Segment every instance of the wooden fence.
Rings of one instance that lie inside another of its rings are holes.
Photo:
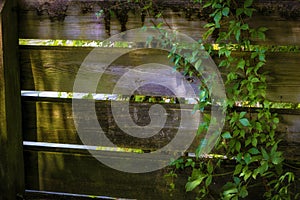
[[[187,171],[180,173],[176,181],[177,189],[171,198],[163,177],[167,168],[148,173],[134,174],[117,171],[102,164],[87,151],[76,146],[69,146],[70,148],[48,146],[43,144],[47,143],[83,145],[76,129],[72,112],[72,99],[20,96],[21,90],[40,91],[72,92],[76,75],[83,61],[93,48],[89,47],[35,46],[23,45],[17,46],[18,39],[57,39],[80,40],[103,40],[123,30],[127,30],[151,24],[150,19],[132,5],[120,7],[115,11],[120,15],[109,15],[105,10],[115,4],[115,1],[51,0],[21,0],[17,1],[4,1],[0,17],[1,33],[0,97],[1,141],[0,176],[4,181],[0,191],[4,199],[15,199],[16,195],[22,196],[26,188],[29,198],[35,198],[32,191],[48,191],[56,193],[67,193],[135,199],[192,199],[195,194],[185,192],[184,185],[188,175]],[[277,1],[258,1],[256,4],[258,11],[249,24],[256,26],[264,26],[269,28],[266,41],[260,44],[278,47],[283,45],[297,48],[300,44],[300,5],[299,1]],[[95,105],[99,123],[110,140],[120,147],[140,149],[146,152],[158,149],[170,142],[179,128],[178,114],[180,110],[178,104],[162,104],[169,114],[166,125],[156,136],[143,140],[130,137],[118,128],[113,118],[109,101],[98,100]],[[273,102],[298,104],[300,100],[300,70],[299,66],[300,52],[287,52],[275,51],[267,54],[267,64],[264,70],[269,71],[267,97]],[[179,31],[196,39],[206,30],[202,28],[205,22],[199,7],[188,1],[157,1],[158,7],[163,9],[165,20]],[[290,109],[273,109],[278,113],[281,120],[277,133],[284,139],[281,146],[289,160],[299,164],[300,122],[300,110],[292,108]],[[138,65],[163,57],[167,53],[160,50],[139,50],[131,52],[114,62],[101,83],[101,88],[96,91],[102,93],[109,93],[124,71]],[[131,103],[131,109],[136,108],[140,112],[136,119],[142,124],[149,123],[148,110],[153,103]],[[107,158],[118,160],[126,159],[112,151]],[[192,152],[199,143],[198,137],[187,151]],[[183,106],[185,110],[192,111],[193,105],[187,104]],[[101,8],[105,12],[100,18],[95,15]],[[151,88],[144,91],[143,95],[153,95]],[[223,180],[215,184],[216,193]],[[193,130],[186,129],[187,134],[195,134]],[[98,127],[89,127],[92,133]],[[226,76],[227,71],[221,71],[222,76]],[[300,171],[294,170],[298,178]],[[103,52],[111,52],[108,47]],[[25,142],[22,147],[22,137]]]

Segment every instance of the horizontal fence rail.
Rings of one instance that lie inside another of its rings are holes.
[[[19,33],[21,38],[50,39],[78,39],[101,40],[107,39],[110,36],[125,30],[142,27],[144,25],[151,26],[154,22],[159,23],[159,21],[155,21],[153,16],[144,16],[139,5],[127,5],[126,0],[118,6],[118,1],[82,1],[78,0],[68,1],[64,0],[47,2],[46,0],[39,1],[31,0],[20,0]],[[267,38],[264,44],[300,45],[299,32],[299,23],[300,15],[299,11],[300,5],[299,1],[261,1],[256,4],[257,12],[251,20],[250,25],[256,27],[264,26],[269,28],[266,34]],[[198,40],[205,31],[204,26],[208,17],[208,11],[203,10],[199,4],[194,5],[188,0],[180,1],[157,1],[157,8],[162,10],[166,22],[174,29]],[[112,15],[107,19],[103,16],[99,17],[95,14],[102,10],[111,8],[116,8],[115,11],[123,14],[118,18],[116,14]],[[187,6],[190,9],[183,9]],[[143,15],[145,19],[140,19]]]
[[[72,92],[75,79],[78,71],[85,58],[94,49],[87,47],[77,47],[75,48],[69,47],[20,46],[21,83],[23,90],[51,91]],[[275,52],[268,53],[266,58],[267,62],[264,70],[268,72],[267,79],[268,86],[267,91],[267,96],[271,101],[278,102],[289,102],[298,103],[300,100],[300,76],[297,75],[300,73],[299,63],[300,53],[292,53]],[[133,50],[114,61],[104,73],[101,79],[101,84],[98,85],[96,92],[107,94],[112,93],[114,85],[118,80],[127,70],[139,65],[146,63],[150,63],[158,61],[169,66],[172,66],[167,56],[169,52],[155,49],[145,50],[144,49]],[[149,95],[172,96],[171,92],[150,86],[143,89],[143,95]],[[99,56],[107,56],[111,52],[111,48],[102,48],[99,52]],[[166,72],[166,74],[161,74],[167,82],[172,79],[173,75]],[[224,69],[220,68],[224,81],[228,72]],[[199,82],[191,82],[194,89],[198,87]],[[87,88],[84,92],[95,92]],[[186,81],[193,77],[186,76]],[[220,62],[219,59],[215,59],[216,63]],[[89,82],[89,78],[87,75],[86,82]],[[237,57],[243,56],[240,54],[236,54]],[[124,85],[124,90],[129,86]],[[155,77],[155,74],[148,75]],[[133,80],[138,77],[132,77]]]

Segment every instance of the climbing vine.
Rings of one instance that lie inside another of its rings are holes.
[[[276,132],[279,122],[279,118],[276,113],[271,112],[272,103],[266,97],[266,73],[262,70],[266,63],[266,54],[268,50],[267,46],[253,45],[254,42],[265,40],[265,33],[268,29],[264,27],[253,28],[247,23],[256,10],[253,4],[253,0],[238,1],[234,0],[208,0],[204,2],[200,0],[194,0],[192,4],[199,4],[198,14],[207,19],[206,31],[198,46],[190,54],[190,59],[185,60],[176,54],[175,50],[169,55],[175,64],[175,68],[182,71],[187,75],[191,76],[201,72],[201,60],[197,60],[197,55],[203,51],[202,46],[217,61],[220,68],[227,72],[225,82],[227,98],[226,105],[226,124],[216,145],[212,155],[202,155],[202,149],[205,145],[201,143],[195,153],[195,158],[181,158],[172,162],[173,169],[166,176],[171,192],[177,188],[174,182],[177,172],[184,169],[191,172],[185,187],[187,192],[195,192],[198,199],[216,198],[227,199],[238,199],[247,197],[252,188],[258,188],[262,191],[264,199],[296,199],[300,196],[293,189],[295,178],[293,173],[285,169],[283,153],[278,148],[281,141]],[[211,104],[209,88],[202,85],[199,100],[199,104],[194,108],[203,112],[203,123],[199,125],[198,135],[205,134],[213,120],[205,111]],[[163,18],[163,14],[154,5],[153,1],[137,1],[142,6],[143,22],[147,13],[158,18]],[[214,183],[218,181],[221,177],[225,177],[225,181],[218,194],[211,190]],[[234,166],[231,171],[225,171],[223,166],[227,164]],[[120,19],[128,19],[116,12]],[[158,24],[152,23],[159,29],[163,22]],[[177,51],[182,47],[172,44]],[[190,18],[192,9],[186,15]],[[167,39],[162,36],[162,40]]]
[[[283,152],[278,150],[278,145],[281,141],[276,134],[276,130],[279,122],[278,114],[270,112],[271,104],[266,97],[266,73],[261,73],[263,68],[266,63],[266,56],[267,48],[262,46],[256,46],[255,48],[251,45],[253,41],[265,40],[265,33],[268,29],[264,27],[253,28],[247,23],[247,19],[251,18],[255,10],[253,6],[253,0],[238,1],[230,0],[209,0],[203,5],[203,9],[210,9],[210,21],[205,26],[207,30],[203,37],[206,48],[212,56],[220,58],[219,67],[224,68],[228,71],[225,84],[227,96],[226,127],[223,131],[220,139],[215,147],[216,151],[224,156],[219,157],[209,158],[205,155],[200,157],[201,148],[197,148],[196,159],[189,158],[176,160],[172,164],[175,168],[166,176],[174,178],[177,170],[185,168],[190,168],[192,172],[186,184],[186,191],[196,191],[197,198],[201,199],[211,197],[212,199],[210,188],[214,181],[221,176],[225,176],[229,181],[225,183],[220,191],[219,197],[223,199],[235,199],[244,198],[249,195],[249,190],[253,187],[259,187],[263,192],[263,198],[268,199],[290,199],[297,198],[297,194],[293,193],[291,188],[295,178],[293,173],[285,170],[283,166],[284,162]],[[235,165],[234,170],[230,172],[223,172],[221,166],[228,161]],[[203,117],[207,120],[201,126],[200,133],[207,131],[209,122],[209,117]],[[245,109],[237,109],[237,102],[241,103]],[[175,186],[171,181],[170,187],[174,190]],[[218,44],[216,49],[211,43]],[[202,104],[200,107],[205,106],[208,104]],[[195,2],[202,3],[202,1],[196,1]]]

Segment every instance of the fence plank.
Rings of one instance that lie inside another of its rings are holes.
[[[72,144],[82,144],[81,139],[84,135],[79,137],[74,124],[80,119],[74,119],[71,101],[59,102],[52,102],[46,101],[38,102],[25,98],[23,101],[24,140],[32,141],[61,143]],[[191,113],[193,105],[182,105],[180,110],[179,104],[161,104],[166,109],[167,117],[166,122],[162,128],[158,127],[151,127],[156,134],[154,136],[147,138],[136,138],[125,133],[117,126],[121,124],[115,122],[110,105],[110,101],[97,101],[95,105],[99,123],[106,136],[116,145],[120,147],[126,147],[137,148],[145,150],[154,150],[162,148],[170,142],[177,133],[179,128],[184,130],[186,135],[181,141],[185,141],[187,134],[194,138],[196,135],[196,129],[191,129],[192,125],[188,124],[181,125],[181,112]],[[149,114],[149,107],[154,104],[148,103],[131,103],[129,109],[134,122],[140,126],[147,125],[150,121]],[[99,142],[92,134],[96,132],[99,129],[98,124],[93,124],[89,123],[85,129],[85,134],[90,133],[91,140],[86,139],[85,144],[99,146]],[[197,136],[192,147],[195,148],[199,143],[200,137]],[[119,116],[120,120],[128,121],[128,116]],[[86,113],[85,118],[90,118],[93,114]],[[86,112],[86,110],[82,110],[82,114]],[[83,99],[82,105],[86,104]],[[141,137],[145,137],[143,135],[141,131]]]
[[[49,47],[37,47],[21,46],[20,54],[21,72],[21,78],[22,90],[57,91],[69,92],[73,91],[74,80],[80,67],[87,55],[91,52],[92,48]],[[270,72],[267,79],[268,87],[267,92],[267,96],[271,101],[282,102],[289,102],[298,103],[300,99],[300,78],[298,75],[300,72],[299,63],[300,53],[275,53],[267,53],[267,65],[263,68],[267,71]],[[110,65],[105,72],[98,85],[97,92],[107,94],[112,93],[114,85],[125,72],[132,67],[147,63],[160,63],[171,66],[167,58],[167,52],[151,49],[149,50],[136,50],[122,56]],[[150,87],[142,92],[145,95],[168,95],[172,96],[169,91],[164,90],[158,91]],[[111,49],[102,48],[101,53],[99,52],[98,56],[105,56],[110,55]],[[165,80],[170,82],[174,75],[164,75]],[[199,82],[195,81],[190,83],[195,90],[198,86]],[[90,76],[86,76],[84,83],[87,85],[90,81]],[[92,88],[87,86],[86,90],[81,92],[96,92],[90,89]],[[221,73],[225,77],[227,73],[220,68]],[[140,79],[140,77],[132,77],[134,81]],[[124,84],[124,92],[128,86]],[[164,74],[160,74],[161,80]],[[186,77],[187,81],[190,77]],[[97,62],[97,60],[90,62]],[[114,51],[118,51],[116,48]],[[195,77],[193,80],[197,80]]]
[[[57,91],[64,91],[69,92],[73,91],[74,83],[77,73],[87,54],[91,52],[91,48],[47,48],[42,50],[30,46],[28,51],[26,46],[21,52],[21,62],[22,70],[21,74],[22,88],[24,90]],[[99,81],[97,89],[97,93],[112,94],[115,85],[122,75],[137,66],[144,64],[158,63],[169,66],[170,64],[168,57],[167,59],[168,52],[160,50],[151,49],[147,50],[137,50],[121,56],[117,60],[107,67]],[[192,94],[182,92],[187,90],[183,89],[183,85],[175,80],[174,72],[167,70],[153,68],[157,65],[145,67],[148,71],[145,77],[145,72],[136,70],[129,76],[129,80],[139,80],[132,85],[123,84],[120,88],[124,91],[129,91],[137,86],[137,93],[139,89],[139,85],[143,85],[145,81],[150,79],[155,82],[159,81],[168,85],[173,84],[174,88],[182,89],[177,91],[183,97],[193,97]],[[104,65],[99,61],[99,57],[104,57],[109,58],[113,53],[120,54],[124,53],[124,48],[102,48],[85,63],[96,66],[92,70],[92,74],[98,73],[100,77],[102,71],[98,70],[103,68],[95,68]],[[169,89],[165,89],[151,84],[142,88],[142,93],[146,95],[175,96]],[[82,83],[86,89],[80,90],[74,89],[78,92],[96,92],[90,84],[91,74],[91,70],[82,70]],[[191,85],[196,92],[200,82],[192,82]],[[157,79],[157,72],[159,69],[160,79]],[[190,78],[187,75],[186,79]]]
[[[21,109],[19,73],[19,69],[17,51],[18,38],[17,35],[17,14],[15,9],[16,1],[12,0],[7,1],[1,1],[0,20],[0,97],[0,150],[1,154],[0,159],[0,176],[1,184],[0,189],[1,199],[16,199],[24,194],[24,178],[23,159],[22,140],[21,117]]]
[[[23,98],[23,112],[24,128],[24,140],[31,141],[72,144],[82,144],[81,138],[79,137],[74,124],[74,118],[72,114],[72,108],[71,101],[65,100],[59,102],[59,98],[54,101],[37,101],[31,98]],[[119,128],[113,117],[109,101],[97,101],[95,105],[99,123],[106,136],[116,145],[120,147],[126,147],[142,149],[148,151],[158,150],[168,144],[176,135],[179,129],[184,130],[185,133],[194,137],[197,130],[189,128],[188,126],[179,126],[180,120],[179,116],[181,112],[192,112],[192,105],[182,105],[181,111],[178,104],[163,104],[169,117],[164,126],[155,136],[145,139],[137,138],[130,136]],[[300,127],[299,116],[300,112],[296,110],[284,110],[273,110],[278,113],[281,120],[277,132],[284,141],[281,144],[281,148],[284,149],[286,157],[293,160],[300,157],[298,146],[300,142]],[[138,119],[138,125],[149,123],[148,108],[154,104],[148,103],[132,103],[129,110],[135,109],[139,111],[135,117],[133,113],[131,117]],[[204,135],[197,136],[187,151],[194,152],[198,145],[200,140]],[[90,124],[86,129],[86,133],[94,133],[100,128],[96,125]],[[93,140],[88,144],[98,146],[97,140]],[[125,120],[129,116],[124,116]],[[82,113],[86,112],[83,109]]]
[[[166,183],[164,176],[168,169],[166,168],[148,173],[138,174],[126,173],[114,170],[104,165],[90,155],[84,154],[72,154],[68,153],[26,150],[24,155],[26,159],[26,188],[29,189],[45,191],[74,193],[77,194],[98,195],[134,199],[195,199],[195,193],[191,192],[185,192],[185,184],[189,173],[189,169],[176,171],[178,176],[174,180],[176,188],[170,197]],[[222,176],[218,177],[214,177],[214,181],[210,188],[211,195],[215,198],[219,198],[219,193],[222,187],[227,181],[232,180],[232,176]],[[249,195],[245,200],[257,199],[262,200],[264,199],[262,191],[263,185],[258,184],[257,187],[253,187],[249,188]],[[229,171],[234,171],[234,163],[223,161],[221,170],[215,173],[222,174]],[[114,153],[110,159],[120,163],[126,163],[126,157],[122,156],[118,156]],[[295,191],[299,188],[299,181],[296,182]],[[297,177],[300,171],[293,169]],[[153,162],[160,162],[160,160],[153,160]],[[32,181],[38,179],[39,183]]]
[[[164,174],[164,170],[157,171],[149,173],[136,174],[121,172],[110,168],[104,165],[94,158],[89,155],[75,154],[35,151],[25,151],[26,165],[26,189],[60,192],[73,193],[77,194],[98,195],[122,198],[137,199],[170,199],[166,184],[165,183],[163,178]],[[187,177],[185,174],[181,174],[176,181],[177,187],[174,196],[178,199],[194,199],[194,193],[184,193],[184,184]],[[115,159],[116,162],[126,162],[126,158],[122,157],[117,157],[113,154],[109,159]],[[39,179],[38,183],[34,182],[35,179]],[[35,169],[35,163],[39,163]]]
[[[106,26],[103,18],[98,19],[95,14],[101,9],[111,6],[114,3],[106,1],[81,1],[77,0],[68,2],[63,0],[59,1],[55,1],[46,4],[45,1],[19,0],[21,5],[19,31],[21,38],[50,39],[80,39],[103,40],[110,36],[105,29]],[[270,44],[291,45],[300,45],[299,34],[299,12],[296,11],[300,8],[300,3],[296,1],[260,1],[255,4],[259,13],[251,20],[250,24],[256,27],[261,26],[265,26],[269,28],[267,35],[267,39],[264,43]],[[205,31],[202,27],[207,19],[199,10],[201,10],[199,6],[195,6],[187,1],[158,1],[158,7],[165,10],[163,15],[171,27],[198,40]],[[128,12],[128,20],[126,24],[127,29],[137,28],[142,26],[141,16],[141,12]],[[113,35],[120,32],[123,29],[120,24],[115,15],[110,19],[110,34]],[[123,11],[127,12],[135,6],[126,6],[126,2],[123,7]],[[144,25],[152,25],[151,18],[146,17]]]

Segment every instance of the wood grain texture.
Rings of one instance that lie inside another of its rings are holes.
[[[27,174],[26,181],[26,188],[29,189],[59,192],[77,193],[91,195],[101,195],[121,198],[138,199],[172,199],[169,195],[163,177],[164,170],[141,174],[134,174],[121,172],[110,168],[104,165],[94,158],[88,155],[72,154],[49,152],[45,152],[25,151],[26,163],[26,170]],[[184,192],[184,181],[187,177],[184,173],[175,181],[179,190],[176,190],[174,195],[178,197],[177,199],[189,199],[193,198],[194,194]],[[116,162],[126,162],[126,158],[111,156],[110,159],[115,159]],[[33,164],[37,164],[35,168]]]
[[[68,153],[26,150],[24,155],[26,159],[26,188],[36,190],[59,192],[65,192],[78,194],[97,195],[134,199],[184,199],[195,199],[195,193],[191,192],[185,192],[185,184],[190,172],[189,169],[177,171],[178,177],[174,179],[176,188],[171,197],[164,176],[168,169],[166,168],[149,173],[139,174],[133,174],[117,171],[106,166],[101,163],[92,156],[85,154],[72,154]],[[223,184],[232,179],[230,176],[223,176],[219,177],[215,177],[210,189],[212,196],[217,199]],[[263,185],[258,184],[257,187],[253,187],[249,188],[249,195],[246,200],[256,199],[261,200],[265,199],[262,192]],[[219,174],[230,171],[234,171],[234,163],[223,161],[221,170],[215,173]],[[113,159],[117,162],[122,163],[127,161],[125,157],[114,156],[108,158]],[[299,187],[299,180],[295,186],[295,192]],[[300,171],[292,170],[298,175]],[[153,160],[153,162],[161,162],[158,160]],[[258,183],[263,183],[262,181],[258,180]]]
[[[18,62],[17,50],[18,48],[18,39],[16,27],[17,27],[17,13],[13,9],[16,5],[16,1],[12,0],[7,1],[1,1],[1,6],[3,6],[0,13],[0,153],[0,178],[1,182],[0,189],[0,198],[3,199],[13,200],[23,196],[24,190],[24,181],[23,158],[21,116],[20,81],[19,80],[20,72]]]
[[[100,126],[108,139],[114,144],[119,147],[126,147],[142,149],[146,151],[151,151],[160,149],[172,141],[176,137],[182,137],[180,140],[185,143],[187,135],[195,138],[186,152],[194,152],[200,143],[201,138],[203,138],[205,134],[195,137],[198,128],[191,129],[189,124],[179,126],[180,120],[180,112],[186,112],[191,113],[193,105],[183,105],[180,111],[178,104],[164,104],[168,118],[164,125],[154,136],[146,138],[142,138],[130,136],[130,132],[126,132],[120,129],[112,114],[109,101],[97,101],[95,105],[96,109],[96,114],[98,118],[98,124],[89,123],[85,129],[84,135],[78,133],[75,127],[76,120],[72,113],[72,106],[70,100],[63,100],[59,103],[59,99],[52,101],[37,101],[31,98],[23,98],[23,111],[24,141],[31,141],[72,144],[82,144],[82,138],[85,144],[99,146],[100,142],[92,135],[98,130]],[[299,120],[300,113],[292,110],[284,110],[275,110],[273,111],[279,113],[280,123],[277,130],[277,134],[283,139],[281,146],[288,158],[293,160],[299,158],[300,131]],[[121,119],[127,120],[131,117],[138,126],[146,125],[150,121],[149,114],[149,107],[154,104],[148,103],[132,103],[129,109],[132,111],[130,116],[120,116]],[[82,117],[88,120],[92,118],[93,114],[82,109]],[[186,137],[178,136],[178,129],[185,131]],[[175,151],[183,152],[172,147]],[[83,105],[86,100],[81,100]],[[228,127],[225,125],[224,130]]]
[[[167,57],[168,52],[160,50],[151,49],[141,50],[134,50],[119,48],[106,48],[96,49],[96,52],[86,56],[93,50],[89,48],[47,48],[43,49],[32,47],[26,47],[20,51],[21,61],[21,78],[23,90],[58,91],[63,91],[70,92],[74,90],[76,92],[94,92],[106,94],[110,94],[114,93],[115,85],[124,74],[130,74],[125,78],[127,81],[119,87],[123,94],[127,94],[132,90],[138,94],[168,96],[174,96],[175,91],[171,92],[171,90],[165,87],[171,87],[177,89],[178,96],[185,97],[193,97],[193,94],[184,88],[184,83],[191,85],[197,94],[199,81],[188,83],[189,76],[185,76],[179,77],[170,70],[160,69],[158,64],[165,65],[171,67],[172,65]],[[80,76],[81,89],[74,88],[75,79],[81,66]],[[110,57],[115,53],[121,56],[110,64]],[[100,79],[96,88],[93,83],[93,80]],[[140,70],[136,70],[139,65],[144,65]],[[107,64],[106,70],[103,70],[103,64]],[[146,84],[151,80],[153,84]],[[88,61],[83,60],[88,58]],[[125,51],[131,51],[128,53]]]
[[[161,104],[166,110],[167,117],[166,122],[162,127],[151,127],[143,132],[153,131],[155,134],[151,137],[144,138],[142,130],[139,138],[129,135],[132,130],[127,133],[120,128],[120,121],[127,122],[131,118],[137,126],[144,126],[150,123],[149,110],[153,103],[131,103],[129,109],[131,115],[119,115],[119,121],[116,122],[112,113],[110,101],[97,101],[95,105],[96,107],[96,113],[98,120],[97,124],[93,124],[92,122],[86,121],[86,126],[84,130],[84,135],[79,136],[74,124],[83,123],[82,120],[90,120],[94,115],[88,111],[88,107],[87,101],[81,100],[83,106],[81,111],[82,115],[79,119],[73,116],[73,113],[71,101],[60,102],[36,101],[24,98],[23,103],[23,112],[24,140],[30,141],[49,142],[72,144],[82,144],[82,138],[87,145],[101,146],[101,142],[93,135],[100,127],[111,142],[120,147],[140,148],[144,150],[154,150],[162,148],[170,142],[178,132],[179,128],[184,130],[184,135],[178,136],[182,142],[186,141],[187,136],[196,137],[197,127],[195,128],[191,121],[183,123],[181,121],[182,112],[188,114],[192,112],[193,105],[182,105],[180,108],[179,104]],[[195,139],[193,144],[190,149],[193,152],[199,144],[199,139],[204,136],[200,136]],[[161,116],[153,116],[157,118],[161,118]],[[86,137],[91,137],[86,139]]]
[[[116,7],[114,1],[75,1],[55,0],[51,1],[47,4],[42,0],[37,1],[29,0],[20,0],[19,31],[21,38],[40,39],[79,39],[102,40],[106,39],[110,36],[122,31],[140,27],[143,25],[153,25],[151,21],[152,17],[145,17],[144,24],[141,19],[141,9],[135,10],[136,6],[125,3],[115,12],[125,12],[125,15],[118,20],[116,15],[111,16],[110,23],[110,32],[106,32],[107,26],[103,18],[97,18],[95,13],[102,9],[106,9],[112,7]],[[298,36],[300,29],[299,23],[300,15],[299,9],[300,5],[299,1],[260,1],[256,2],[255,6],[258,12],[249,23],[255,27],[264,26],[268,28],[266,41],[262,43],[270,44],[291,45],[299,45],[300,41]],[[157,10],[163,10],[163,15],[170,26],[187,35],[197,40],[201,37],[205,30],[202,28],[208,18],[208,14],[202,11],[201,6],[190,3],[185,1],[157,1]],[[127,20],[126,13],[129,15]]]
[[[92,50],[92,48],[49,47],[37,47],[21,46],[20,53],[21,75],[21,80],[22,90],[57,91],[69,92],[73,91],[74,81],[78,71],[84,60]],[[300,88],[299,63],[300,53],[267,53],[267,63],[263,70],[268,71],[267,80],[268,87],[267,90],[267,98],[276,102],[289,102],[298,103],[300,100]],[[148,50],[135,50],[123,55],[112,63],[105,71],[100,80],[97,87],[97,93],[110,94],[122,75],[137,66],[147,63],[159,63],[173,67],[167,59],[167,52],[153,49]],[[156,87],[149,85],[140,92],[145,95],[153,95],[174,96],[171,92],[161,87]],[[87,71],[82,73],[88,73],[82,79],[82,84],[87,86],[80,92],[96,92],[91,85],[91,75],[100,76],[99,72],[96,67],[92,73]],[[156,74],[149,74],[146,76],[153,76],[153,79],[159,81],[166,80],[165,83],[174,82],[174,75],[161,72],[162,70],[156,70],[160,72],[159,80]],[[200,81],[194,77],[185,76],[186,83],[190,84],[196,92]],[[108,48],[103,48],[95,54],[100,57],[109,58],[111,55],[112,49]],[[142,73],[131,77],[132,80],[139,80],[143,83]],[[89,58],[89,63],[97,66],[97,58]],[[220,72],[225,79],[227,72],[221,68]],[[116,48],[112,51],[120,53],[124,50]],[[121,86],[123,91],[127,91],[128,85]],[[191,77],[193,82],[188,82]],[[187,93],[182,96],[188,97]],[[131,85],[137,86],[135,83]],[[181,88],[180,84],[177,88]],[[218,63],[218,58],[215,62]]]

